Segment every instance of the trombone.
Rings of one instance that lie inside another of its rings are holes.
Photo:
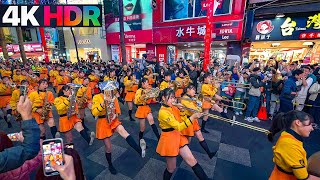
[[[234,104],[236,103],[241,105],[240,107],[234,106],[235,105],[231,106],[226,104],[220,103],[216,103],[216,101],[220,101],[217,98],[213,97],[212,99],[208,97],[203,96],[203,95],[200,94],[198,95],[200,100],[201,98],[206,101],[210,101],[212,104],[216,104],[222,106],[232,108],[234,109],[245,110],[247,106],[245,103],[233,101],[228,99],[223,98],[222,101],[229,102]]]
[[[221,117],[217,115],[215,115],[208,113],[203,113],[204,116],[208,116],[213,118],[216,119],[226,122],[230,123],[232,125],[236,125],[240,126],[253,130],[264,133],[267,135],[271,132],[266,129],[258,127],[244,123],[236,121],[235,118],[233,120]],[[202,113],[194,109],[185,107],[181,104],[173,103],[173,105],[179,108],[183,109],[188,110],[195,113]]]

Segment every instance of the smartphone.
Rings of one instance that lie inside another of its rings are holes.
[[[51,166],[54,165],[63,165],[63,141],[61,138],[57,138],[55,139],[50,139],[43,141],[42,148],[43,168],[45,177],[46,176],[50,176],[57,175],[60,173]]]
[[[23,85],[20,85],[19,90],[20,88],[20,96],[24,96],[25,97],[26,96],[28,92],[27,93],[27,89],[28,91],[27,86]]]
[[[18,137],[20,136],[20,133],[10,133],[12,134],[7,134],[8,138],[12,141],[19,141]]]

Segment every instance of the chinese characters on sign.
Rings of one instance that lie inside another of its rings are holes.
[[[302,17],[286,15],[286,18],[279,18],[261,21],[261,20],[254,22],[254,28],[252,33],[251,40],[256,41],[263,41],[286,40],[309,39],[320,39],[320,13],[310,13]]]
[[[281,26],[281,31],[283,36],[292,36],[293,32],[294,31],[297,24],[295,21],[291,21],[293,20],[289,17],[287,17],[285,21]]]

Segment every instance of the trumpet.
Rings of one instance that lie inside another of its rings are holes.
[[[253,130],[264,133],[267,135],[271,132],[266,129],[258,127],[244,123],[239,122],[235,120],[235,118],[231,120],[231,119],[224,118],[217,115],[215,115],[208,113],[203,113],[204,116],[208,116],[213,118],[216,119],[226,122],[230,123],[232,125],[236,125],[240,126]],[[190,108],[188,108],[181,104],[173,103],[171,103],[175,106],[181,109],[183,109],[196,113],[202,113],[197,110]]]

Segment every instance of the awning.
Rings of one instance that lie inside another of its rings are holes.
[[[45,52],[26,52],[26,56],[27,58],[36,57],[42,56],[44,53]],[[19,53],[16,53],[10,56],[10,57],[14,59],[22,57],[20,56],[22,55],[18,52]]]

